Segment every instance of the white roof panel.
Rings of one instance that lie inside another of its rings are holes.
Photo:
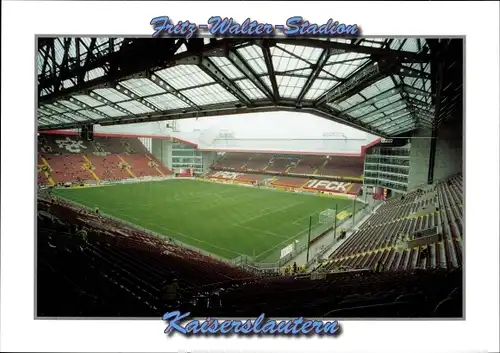
[[[218,66],[228,78],[233,80],[236,79],[244,77],[243,73],[226,58],[224,57],[210,57],[210,59],[213,63]]]
[[[277,83],[279,90],[280,96],[284,98],[297,98],[305,84],[308,79],[300,77],[284,76],[280,76],[276,76]]]
[[[235,97],[218,84],[213,84],[213,85],[195,88],[184,90],[182,93],[188,98],[196,104],[200,106],[217,104],[218,103],[222,103],[235,102],[239,100]]]
[[[397,131],[391,124],[402,123],[401,130],[415,123],[405,115],[400,122],[391,122],[395,114],[407,112],[408,101],[402,99],[402,95],[426,104],[431,109],[431,96],[422,96],[418,91],[431,93],[431,80],[424,76],[430,74],[430,61],[415,60],[399,64],[415,70],[413,74],[423,73],[420,78],[408,78],[403,72],[385,77],[357,92],[348,87],[342,101],[331,102],[330,92],[343,84],[346,79],[365,66],[374,64],[372,56],[376,54],[378,48],[395,51],[400,50],[416,53],[427,53],[430,49],[425,39],[417,38],[314,38],[297,41],[277,39],[273,42],[250,39],[243,39],[237,43],[228,40],[228,49],[237,52],[246,65],[252,68],[253,74],[237,68],[224,49],[215,54],[214,47],[204,53],[215,67],[213,75],[194,63],[186,65],[182,60],[153,68],[151,77],[146,78],[138,72],[126,76],[121,82],[110,79],[98,80],[99,84],[87,83],[88,93],[82,94],[75,86],[78,79],[65,77],[56,89],[50,80],[44,82],[53,71],[59,72],[59,67],[68,55],[72,66],[76,64],[75,56],[79,51],[81,65],[85,62],[92,39],[87,37],[77,39],[61,37],[54,39],[54,55],[43,59],[49,52],[43,41],[37,53],[36,63],[38,72],[45,71],[38,80],[43,87],[40,91],[41,103],[38,116],[44,124],[60,124],[67,121],[85,121],[84,116],[97,120],[133,115],[141,118],[152,112],[180,110],[192,112],[205,105],[217,110],[217,103],[226,106],[238,102],[243,105],[255,103],[271,107],[275,104],[268,92],[274,89],[271,83],[272,72],[268,72],[269,63],[273,70],[279,96],[288,102],[296,99],[303,90],[307,81],[312,78],[302,100],[316,103],[323,110],[328,106],[347,114],[346,118],[356,123],[357,119],[385,130]],[[98,37],[92,51],[97,57],[109,54],[112,44],[117,51],[124,44],[133,44],[134,39]],[[109,73],[109,61],[100,67],[93,67],[85,73],[84,78],[87,82],[101,78]],[[403,84],[405,92],[396,92],[391,96],[359,106],[368,99]],[[323,66],[316,72],[316,65],[326,52],[326,47],[334,47],[335,43],[342,43],[353,49],[332,49]],[[188,48],[182,39],[171,39],[179,46],[176,55],[187,52]],[[204,37],[202,45],[220,46],[224,38],[217,38],[216,42]],[[57,90],[74,89],[70,93],[59,98]],[[264,47],[269,49],[270,61],[266,64]],[[232,94],[227,89],[228,85],[240,91],[239,94]],[[268,88],[262,92],[257,80],[264,83]],[[45,100],[46,95],[53,95],[56,99]],[[418,102],[414,102],[412,110],[419,108]],[[220,77],[217,70],[225,76]],[[362,48],[364,53],[357,52]],[[393,115],[386,119],[386,115]]]
[[[89,106],[94,107],[98,106],[103,105],[103,103],[89,96],[85,95],[75,95],[77,96],[73,96],[73,98]]]
[[[176,66],[155,72],[155,74],[159,76],[169,84],[176,89],[182,89],[210,83],[214,80],[204,72],[197,66],[193,65],[182,65],[180,66]]]
[[[92,119],[96,120],[100,120],[105,119],[105,117],[90,110],[82,110],[78,112],[80,113],[87,116]],[[103,108],[97,108],[99,110]],[[107,115],[109,115],[108,113]]]
[[[145,100],[162,110],[172,110],[184,108],[189,107],[189,105],[180,99],[171,94],[164,94],[146,98]]]
[[[125,101],[130,99],[129,97],[121,93],[117,90],[113,88],[103,88],[101,89],[95,89],[92,93],[91,91],[90,96],[98,100],[100,100],[101,97],[114,103]]]
[[[248,79],[242,79],[244,80],[240,80],[236,81],[236,83],[241,89],[245,94],[245,95],[251,99],[262,99],[266,97],[263,92],[259,89]]]
[[[101,112],[111,117],[114,117],[125,116],[126,114],[120,111],[109,106],[104,106],[100,107],[97,107],[96,109]],[[91,113],[95,114],[96,113],[90,112]]]
[[[154,111],[137,101],[127,101],[125,102],[118,103],[118,107],[119,106],[134,114],[150,113]]]
[[[79,121],[84,121],[87,120],[83,117],[79,115],[72,113],[64,113],[63,115],[68,117],[74,120]]]
[[[245,47],[236,49],[238,52],[252,68],[256,74],[262,74],[267,72],[265,61],[263,55],[262,50],[259,46],[255,45]]]
[[[316,99],[330,89],[337,84],[338,84],[338,82],[334,80],[316,79],[311,86],[304,98],[307,100],[312,100]]]
[[[75,111],[73,110],[77,110],[81,109],[81,107],[67,100],[61,100],[57,102],[63,105],[69,109]]]
[[[137,95],[141,97],[150,96],[152,95],[166,93],[163,89],[150,80],[146,78],[139,78],[135,79],[131,79],[126,81],[121,81],[120,84],[121,85]]]

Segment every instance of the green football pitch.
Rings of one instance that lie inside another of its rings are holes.
[[[322,197],[282,191],[215,183],[193,180],[177,180],[112,185],[100,187],[75,189],[57,189],[54,194],[86,206],[99,208],[101,212],[113,216],[221,257],[228,259],[232,259],[240,255],[250,256],[261,262],[276,262],[279,258],[281,249],[297,240],[302,244],[307,243],[310,215],[312,222],[312,229],[319,226],[319,212],[328,209],[338,209],[338,218],[352,212],[353,201],[345,198]]]

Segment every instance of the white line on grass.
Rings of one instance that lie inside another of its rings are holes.
[[[144,222],[144,220],[139,219],[135,217],[121,213],[118,213],[125,217],[134,219],[141,222],[145,223],[151,226],[159,228],[167,231],[168,232],[182,236],[204,244],[206,244],[215,248],[217,248],[221,250],[227,251],[231,253],[239,255],[244,255],[229,249],[214,245],[214,244],[206,242],[194,237],[189,236],[180,232],[174,231],[165,227],[149,223],[150,222]]]
[[[238,224],[234,224],[234,226],[235,226],[247,229],[257,233],[264,233],[279,237],[279,238],[286,239],[287,239],[287,236],[278,234],[268,231],[257,229],[250,227],[245,226]]]
[[[300,234],[304,231],[301,231],[301,232],[291,237],[280,243],[265,251],[261,253],[256,256],[255,255],[255,259],[261,258],[260,257],[264,254],[266,254],[272,251],[280,246],[289,242],[294,239]]]
[[[256,259],[260,258],[263,254],[265,254],[274,250],[278,247],[288,242],[297,238],[301,235],[308,231],[309,227],[307,227],[307,228],[303,230],[291,237],[286,240],[267,250],[257,255],[255,258]],[[347,206],[340,211],[342,211],[346,209],[351,206]],[[302,217],[301,219],[305,218],[306,217]]]
[[[235,225],[241,225],[249,222],[250,221],[269,215],[273,213],[275,213],[291,208],[304,203],[305,202],[298,202],[296,203],[285,206],[281,208],[275,209],[269,212],[263,213],[265,214],[260,214],[254,217],[252,217],[241,222]]]
[[[301,220],[319,213],[321,211],[316,211],[318,212],[315,212],[310,215],[305,216],[298,219],[293,222],[293,224],[299,224]],[[347,209],[351,207],[351,206],[348,205],[340,210],[337,214],[337,215],[341,213]]]
[[[292,223],[295,224],[299,225],[300,221],[304,219],[312,216],[318,213],[320,211],[316,212],[315,212],[309,215],[307,215],[303,217],[299,218]]]
[[[130,218],[146,224],[149,224],[151,226],[165,230],[168,232],[182,236],[193,240],[213,247],[222,250],[227,251],[233,254],[241,255],[245,255],[232,250],[218,246],[187,235],[179,232],[173,231],[165,227],[160,226],[146,222],[145,221],[118,211],[115,209],[113,213],[121,215],[125,217],[126,218]],[[82,200],[78,201],[84,205],[86,204],[80,201]],[[77,198],[73,198],[73,199],[78,200]],[[126,221],[126,220],[122,218],[122,219]]]

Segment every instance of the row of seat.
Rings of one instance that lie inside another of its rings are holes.
[[[289,158],[283,158],[273,157],[269,162],[266,171],[277,173],[285,173],[288,168],[291,167],[291,162]]]
[[[111,154],[105,156],[87,155],[78,154],[50,155],[46,154],[38,158],[43,157],[49,165],[50,169],[50,175],[56,183],[62,183],[80,181],[96,181],[95,175],[100,180],[107,180],[111,181],[120,180],[136,177],[155,176],[163,176],[173,174],[170,170],[163,165],[153,156],[148,154],[141,155]],[[39,171],[43,181],[47,181],[43,171]]]
[[[381,273],[361,272],[357,273],[349,272],[328,274],[325,279],[312,280],[308,277],[290,277],[258,279],[221,291],[219,297],[220,307],[199,311],[199,313],[235,316],[257,316],[264,312],[267,316],[282,317],[300,316],[345,318],[352,317],[373,317],[384,318],[407,317],[430,317],[443,316],[456,317],[461,316],[461,271],[451,272],[437,269],[424,271],[405,271]],[[448,298],[453,298],[455,305],[446,313],[439,309]]]
[[[271,185],[281,187],[300,188],[305,185],[308,181],[308,179],[306,178],[294,177],[280,177],[278,178],[277,178],[271,182]]]
[[[461,175],[458,175],[451,178],[445,182],[438,185],[438,191],[441,207],[440,212],[443,222],[443,233],[446,238],[450,240],[453,239],[462,239],[464,232],[463,207],[463,180]]]
[[[330,255],[330,261],[322,269],[332,269],[342,266],[352,268],[370,268],[380,261],[386,270],[396,270],[418,268],[453,268],[462,265],[463,242],[462,244],[463,225],[460,206],[452,204],[450,200],[457,200],[462,194],[460,189],[461,183],[461,176],[456,176],[450,179],[429,187],[387,201],[346,240]],[[442,239],[436,243],[409,249],[402,249],[399,245],[405,237],[422,230],[428,229],[436,227],[442,235]]]
[[[253,153],[226,152],[223,157],[212,166],[214,169],[240,171],[253,171],[275,173],[284,173],[292,175],[317,175],[347,177],[361,177],[363,173],[363,157],[335,156],[320,156],[284,155]]]
[[[438,215],[434,213],[427,215],[409,219],[402,219],[382,225],[362,228],[350,236],[331,256],[335,258],[339,258],[349,256],[356,254],[392,246],[396,245],[401,239],[403,234],[411,234],[420,230],[427,229],[438,225]]]
[[[68,153],[81,154],[85,153],[90,154],[119,154],[123,153],[132,154],[144,154],[148,152],[145,147],[138,138],[126,137],[109,137],[95,136],[92,141],[81,140],[78,136],[69,134],[65,135],[59,134],[41,133],[38,137],[38,152],[44,154],[66,154]]]
[[[88,170],[84,166],[85,161],[81,155],[73,155],[67,154],[65,155],[43,155],[43,158],[48,162],[50,169],[50,175],[55,182],[60,183],[79,181],[95,180]]]
[[[307,177],[276,176],[272,176],[267,174],[260,174],[236,172],[231,172],[217,171],[209,171],[204,177],[210,179],[214,179],[248,183],[254,184],[266,179],[269,179],[269,185],[274,187],[298,189],[302,188],[314,192],[318,192],[325,191],[343,193],[348,193],[354,195],[358,195],[363,185],[358,183],[336,182],[324,180],[328,183],[332,183],[332,189],[325,188],[323,184],[314,183],[311,187],[308,182],[315,180],[319,183],[320,179],[311,179]]]
[[[116,310],[123,305],[121,314],[135,316],[138,310],[142,312],[142,316],[160,315],[158,308],[159,290],[163,282],[174,275],[180,279],[182,288],[198,292],[200,287],[251,277],[254,274],[207,256],[155,238],[107,219],[76,209],[64,204],[40,201],[37,229],[38,259],[45,264],[45,275],[55,281],[65,279],[62,286],[67,287],[69,282],[75,284],[78,292],[87,293],[81,300],[88,300],[93,303],[92,298],[104,298],[106,303],[113,300],[108,293],[108,287],[114,288],[109,293],[122,292],[115,297],[120,304],[111,306]],[[61,308],[58,302],[50,300],[50,294],[42,297],[45,301],[38,306],[41,314],[51,316],[78,316],[78,310],[85,310],[74,305]],[[74,229],[75,225],[85,226],[89,237],[86,242],[79,238]],[[88,310],[96,310],[102,317],[107,315],[99,310],[92,304]],[[133,301],[139,301],[141,305],[132,305],[135,309],[131,311],[127,308]],[[121,303],[119,298],[130,304]]]
[[[371,217],[370,217],[369,221],[361,225],[360,228],[373,227],[373,226],[382,225],[395,220],[407,217],[411,217],[412,214],[418,214],[422,211],[432,206],[435,211],[436,207],[436,203],[434,199],[425,199],[427,200],[412,201],[414,202],[399,205],[394,207],[387,207],[378,209],[376,213]]]
[[[356,254],[353,256],[337,259],[323,266],[321,269],[327,271],[342,267],[349,268],[371,269],[380,261],[386,271],[395,271],[415,269],[433,269],[437,268],[452,269],[462,265],[463,243],[459,240],[453,241],[443,241],[426,246],[407,249],[399,249],[395,247],[383,248],[379,250]]]
[[[116,181],[136,177],[155,176],[163,176],[172,174],[171,170],[165,166],[149,152],[138,138],[106,137],[97,136],[91,141],[82,140],[78,137],[73,135],[47,134],[41,134],[38,138],[38,150],[39,182],[45,184],[52,183],[82,182],[102,180]],[[46,175],[47,167],[52,181]]]
[[[395,246],[400,232],[409,232],[440,224],[440,214],[433,212],[420,217],[395,219],[362,228],[345,241],[334,254],[328,266],[339,265],[352,268],[369,268],[380,261],[388,271],[381,273],[366,271],[327,274],[325,279],[313,280],[307,276],[263,277],[202,254],[162,240],[120,223],[58,201],[53,203],[41,199],[38,204],[39,216],[37,242],[38,252],[37,261],[42,264],[38,287],[39,293],[37,306],[40,316],[161,316],[158,300],[161,283],[172,276],[178,276],[183,292],[180,304],[195,316],[257,316],[264,312],[267,316],[352,317],[461,317],[462,243],[461,239],[445,240],[429,245],[424,257],[424,248],[414,248],[401,251]],[[402,207],[412,200],[416,205],[425,199],[420,193],[412,199],[389,201],[381,212],[392,212],[394,207]],[[84,225],[88,232],[88,240],[84,241],[74,233],[74,225]],[[438,188],[438,200],[442,199]],[[49,289],[44,283],[52,284]]]
[[[300,159],[296,165],[292,169],[293,173],[310,175],[314,173],[317,169],[321,168],[325,162],[325,156],[305,156]]]
[[[125,228],[115,231],[116,226],[108,227],[101,218],[102,228],[90,228],[86,222],[100,217],[69,209],[65,206],[40,201],[39,214],[37,241],[39,270],[38,275],[37,311],[39,316],[96,316],[149,317],[162,315],[158,301],[160,284],[173,275],[179,278],[183,294],[180,305],[191,311],[193,316],[257,316],[264,312],[267,316],[333,316],[337,318],[358,316],[365,317],[434,317],[443,315],[438,309],[444,300],[460,294],[461,273],[438,270],[429,271],[381,273],[374,274],[370,272],[330,274],[324,279],[314,281],[308,277],[260,277],[214,260],[202,261],[196,253],[182,253],[181,248],[170,246],[168,251],[146,235],[141,239],[133,235]],[[72,231],[68,219],[87,224],[88,240],[84,241]],[[461,308],[457,305],[445,315],[456,317],[461,316]],[[55,218],[45,217],[48,212]]]

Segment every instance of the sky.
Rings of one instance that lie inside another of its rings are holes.
[[[281,139],[304,138],[323,138],[323,133],[342,133],[349,139],[367,139],[372,140],[377,137],[364,132],[317,116],[308,113],[288,112],[266,112],[212,117],[205,117],[198,119],[184,119],[177,122],[177,126],[181,132],[191,132],[196,129],[203,130],[209,129],[217,132],[223,130],[234,133],[234,138],[272,138]]]

